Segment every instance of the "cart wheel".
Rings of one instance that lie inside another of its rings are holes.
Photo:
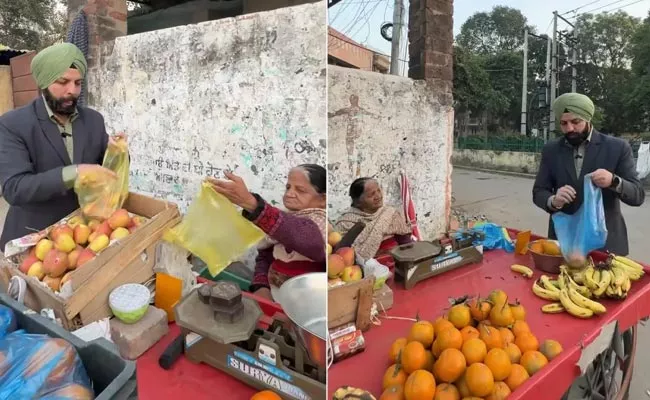
[[[636,325],[613,340],[609,348],[596,357],[592,365],[587,370],[585,374],[576,379],[561,400],[575,399],[594,400],[628,400],[636,349],[637,329]]]

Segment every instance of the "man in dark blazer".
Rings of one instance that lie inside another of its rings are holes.
[[[533,188],[533,200],[536,205],[551,214],[560,211],[573,215],[583,203],[583,177],[590,173],[593,184],[602,189],[605,216],[608,233],[605,249],[619,255],[628,255],[629,251],[626,225],[621,210],[621,202],[631,206],[641,206],[645,198],[645,192],[636,172],[635,163],[631,147],[627,141],[600,133],[594,129],[591,123],[595,109],[593,102],[585,95],[574,93],[567,93],[557,98],[553,104],[553,110],[564,136],[548,143],[543,148],[541,161]],[[550,219],[548,236],[553,239],[557,238],[551,217]]]
[[[4,251],[5,244],[12,240],[45,228],[58,221],[79,207],[78,199],[73,189],[77,176],[92,173],[115,177],[114,173],[100,166],[109,141],[102,115],[93,110],[77,106],[82,81],[87,69],[86,61],[80,50],[69,42],[55,45],[41,51],[31,62],[32,74],[42,94],[31,103],[0,116],[0,182],[4,198],[10,205],[0,240],[0,251]]]

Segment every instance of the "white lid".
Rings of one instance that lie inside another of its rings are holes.
[[[121,312],[132,312],[140,309],[149,303],[150,299],[150,292],[145,285],[131,283],[120,286],[114,289],[110,294],[109,299],[109,303],[111,307]]]

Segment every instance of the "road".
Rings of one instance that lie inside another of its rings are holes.
[[[453,208],[469,216],[485,215],[491,222],[520,229],[529,229],[538,234],[546,236],[548,219],[547,214],[532,203],[532,179],[459,169],[455,169],[452,176],[452,184],[454,201]],[[627,225],[630,244],[630,257],[650,263],[650,249],[646,236],[650,234],[650,201],[637,208],[622,206]],[[639,326],[639,335],[633,380],[629,398],[635,400],[650,399],[650,356],[650,324],[646,326]]]

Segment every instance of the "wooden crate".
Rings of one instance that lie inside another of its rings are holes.
[[[335,328],[353,322],[359,330],[366,331],[372,326],[370,314],[373,302],[373,296],[374,276],[370,276],[359,281],[340,286],[334,287],[328,289],[328,329]]]
[[[125,283],[145,283],[155,276],[153,269],[155,262],[156,246],[166,230],[178,224],[181,218],[178,209],[175,204],[131,192],[123,207],[130,212],[149,219],[130,235],[111,245],[71,275],[72,296],[65,299],[44,286],[34,278],[28,277],[17,269],[23,254],[11,260],[5,259],[0,274],[0,278],[7,282],[13,276],[19,276],[26,280],[28,287],[25,299],[26,306],[38,312],[44,308],[52,308],[57,318],[61,319],[64,327],[69,330],[77,329],[87,324],[112,315],[108,303],[108,296],[113,289]]]

